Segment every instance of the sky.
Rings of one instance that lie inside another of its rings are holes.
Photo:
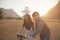
[[[25,7],[29,7],[31,12],[30,11],[31,16],[34,11],[35,11],[39,12],[42,17],[44,14],[45,14],[53,7],[57,4],[59,0],[0,0],[0,7],[2,7],[6,9],[10,9],[10,8],[14,10],[19,16],[23,16],[24,13],[20,11],[23,11]]]

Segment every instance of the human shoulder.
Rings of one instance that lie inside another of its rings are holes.
[[[40,19],[43,24],[47,24],[45,20],[42,18]]]
[[[44,20],[44,19],[40,17],[40,21],[43,22]]]
[[[40,17],[40,23],[44,24],[45,23],[44,19]]]

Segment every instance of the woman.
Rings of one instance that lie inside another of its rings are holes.
[[[33,23],[29,14],[28,14],[24,15],[24,17],[23,28],[21,29],[22,31],[24,27],[26,30],[25,37],[28,38],[31,34],[32,30],[33,32],[34,27],[34,23]],[[22,32],[21,30],[20,33]],[[33,40],[33,39],[32,38],[32,40]]]

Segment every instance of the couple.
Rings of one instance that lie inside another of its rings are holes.
[[[24,16],[23,28],[26,28],[27,32],[26,30],[25,37],[26,37],[30,39],[31,40],[35,40],[35,38],[39,33],[40,40],[50,40],[50,31],[47,25],[43,19],[40,18],[42,17],[40,17],[38,12],[33,12],[32,16],[34,20],[34,23],[33,23],[31,18],[29,14],[24,15]]]

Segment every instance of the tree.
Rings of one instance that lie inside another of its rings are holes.
[[[0,8],[0,19],[2,19],[3,18],[2,11]]]

